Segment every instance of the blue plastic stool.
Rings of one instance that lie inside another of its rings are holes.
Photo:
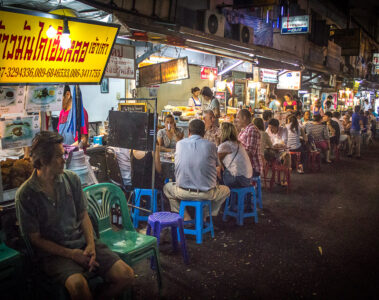
[[[182,217],[178,214],[169,212],[158,212],[151,214],[148,218],[148,222],[146,235],[154,235],[157,239],[158,247],[160,242],[160,234],[162,229],[166,227],[171,227],[172,242],[173,250],[177,252],[178,241],[177,230],[179,233],[181,244],[181,248],[183,257],[185,264],[188,264],[189,262],[186,245],[184,233],[183,221]]]
[[[150,197],[150,204],[148,208],[145,208],[151,211],[153,213],[158,211],[158,205],[157,203],[158,195],[160,195],[161,201],[161,211],[165,210],[164,209],[164,205],[162,197],[162,192],[159,190],[154,189],[153,198],[152,195],[152,190],[150,189],[140,189],[136,188],[135,190],[134,188],[134,205],[137,207],[141,207],[141,200],[142,196],[146,196]],[[133,222],[133,226],[138,229],[139,222],[142,221],[146,221],[148,220],[148,216],[144,215],[140,215],[140,210],[137,208],[133,208],[132,216]]]
[[[261,181],[261,177],[259,176],[251,178],[255,184],[256,183],[255,189],[256,191],[257,202],[260,209],[263,209],[262,200],[262,196]]]
[[[184,234],[196,235],[196,243],[201,244],[202,242],[202,235],[208,232],[212,232],[211,233],[212,238],[214,238],[214,231],[212,219],[211,208],[211,201],[207,200],[181,200],[179,214],[183,219],[185,210],[187,206],[194,207],[195,209],[195,220],[184,221],[184,225],[193,224],[195,225],[195,229],[184,228]],[[206,205],[209,211],[209,215],[210,219],[209,222],[203,222],[203,210]]]
[[[258,216],[257,212],[256,201],[255,189],[252,185],[251,187],[240,188],[230,189],[230,196],[227,198],[224,211],[223,221],[226,221],[226,217],[229,216],[235,217],[238,225],[242,226],[244,218],[253,216],[256,224],[258,221]],[[253,212],[245,212],[245,201],[246,197],[250,197],[248,203],[248,208],[250,203],[252,204],[253,208]],[[237,199],[237,205],[234,204]],[[232,210],[236,207],[236,211]]]

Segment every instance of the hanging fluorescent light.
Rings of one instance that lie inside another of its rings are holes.
[[[57,34],[57,30],[51,25],[50,25],[46,33],[47,37],[50,38],[54,38],[56,35]]]
[[[71,47],[70,30],[69,32],[68,21],[67,19],[64,19],[64,24],[63,33],[62,33],[60,45],[62,49],[67,49]]]
[[[236,67],[242,64],[245,61],[240,60],[235,63],[226,68],[220,72],[219,71],[218,75],[222,75]]]

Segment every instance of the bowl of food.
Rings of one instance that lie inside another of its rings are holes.
[[[176,116],[180,117],[182,115],[182,111],[175,111],[172,113],[175,117]]]

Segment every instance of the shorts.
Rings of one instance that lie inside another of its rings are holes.
[[[322,149],[320,150],[325,151],[329,150],[328,142],[326,141],[318,141],[316,142],[315,143],[317,148]]]
[[[72,260],[64,257],[58,256],[48,256],[41,259],[42,270],[50,277],[55,281],[63,285],[64,285],[66,281],[71,275],[79,273],[88,279],[94,275],[99,275],[103,277],[114,264],[120,259],[118,255],[110,250],[106,245],[98,241],[95,241],[96,261],[100,264],[96,271],[90,272],[88,270]]]

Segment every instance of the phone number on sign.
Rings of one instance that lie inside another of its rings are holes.
[[[96,78],[101,76],[101,69],[76,69],[54,68],[29,68],[7,67],[0,67],[0,78],[12,78],[16,77],[21,78],[78,78]]]

